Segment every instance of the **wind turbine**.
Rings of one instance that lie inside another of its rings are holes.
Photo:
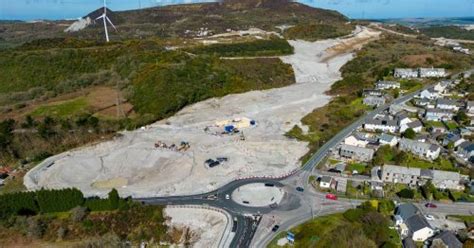
[[[104,0],[104,13],[100,16],[96,18],[96,20],[103,19],[103,21],[105,32],[106,41],[108,42],[110,41],[109,38],[107,26],[107,22],[117,31],[116,27],[114,25],[110,19],[108,18],[107,13],[106,0]]]

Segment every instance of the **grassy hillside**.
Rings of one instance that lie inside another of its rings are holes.
[[[354,26],[350,24],[322,24],[316,23],[310,24],[304,23],[306,24],[299,24],[286,30],[284,33],[285,38],[294,40],[297,39],[312,41],[323,39],[333,38],[347,35],[351,33],[354,28]]]
[[[250,28],[259,28],[269,31],[280,31],[276,26],[285,25],[296,25],[309,23],[330,24],[334,26],[343,25],[348,19],[336,11],[325,10],[314,8],[295,2],[284,0],[279,1],[269,0],[227,1],[208,3],[188,4],[156,7],[138,10],[122,11],[108,11],[109,15],[117,26],[118,32],[110,31],[111,40],[118,40],[139,39],[153,37],[196,37],[201,29],[207,29],[209,34],[223,33],[229,29],[236,30],[242,30]],[[46,21],[36,23],[8,22],[0,23],[0,47],[10,47],[15,44],[19,44],[36,39],[74,37],[82,39],[89,39],[103,41],[103,27],[99,25],[94,25],[76,33],[64,33],[63,30],[73,21]],[[94,20],[99,12],[95,11],[89,14]]]
[[[474,40],[474,30],[467,30],[463,28],[456,26],[434,26],[430,27],[422,28],[419,30],[424,34],[430,37],[436,38],[441,37],[455,39],[457,39]]]

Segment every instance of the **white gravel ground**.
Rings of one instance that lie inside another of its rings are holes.
[[[77,187],[88,196],[93,195],[105,196],[111,188],[117,188],[122,196],[129,195],[139,197],[194,194],[213,190],[239,177],[258,176],[277,176],[285,174],[300,166],[299,158],[307,152],[307,143],[288,139],[283,135],[289,130],[311,111],[326,104],[331,98],[323,93],[340,77],[339,69],[352,58],[352,53],[332,54],[331,59],[325,60],[330,55],[327,49],[347,42],[378,35],[365,29],[359,30],[355,36],[339,40],[335,39],[315,42],[289,41],[295,48],[295,55],[281,57],[283,61],[292,65],[295,71],[297,83],[287,87],[262,91],[256,91],[207,100],[187,107],[172,117],[158,122],[143,129],[123,133],[122,137],[96,145],[81,148],[49,158],[30,171],[24,178],[24,183],[27,189]],[[218,121],[245,117],[257,121],[257,126],[243,129],[246,139],[242,142],[238,136],[217,136],[204,132],[204,128]],[[191,148],[184,152],[156,149],[153,144],[159,140],[169,144],[185,141],[190,142]],[[203,161],[222,156],[228,157],[230,161],[213,168],[208,168]]]
[[[168,226],[172,226],[178,228],[182,228],[187,227],[194,234],[191,240],[193,243],[192,247],[204,247],[208,248],[215,247],[219,247],[220,242],[224,245],[225,239],[221,240],[224,234],[230,233],[232,224],[226,215],[216,211],[197,208],[184,208],[168,207],[164,209],[164,216],[171,218],[167,223]]]
[[[240,187],[235,190],[232,194],[232,200],[242,205],[257,207],[267,206],[272,204],[276,204],[280,203],[285,194],[284,189],[277,187],[270,187],[266,186],[262,183],[257,183],[253,184],[248,184]],[[243,203],[244,201],[249,203]]]

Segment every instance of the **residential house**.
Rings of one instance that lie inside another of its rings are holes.
[[[407,123],[400,126],[400,132],[402,133],[406,131],[406,130],[410,128],[414,130],[417,133],[421,132],[423,127],[423,125],[419,120],[415,120]]]
[[[461,248],[464,246],[463,245],[452,232],[448,231],[443,231],[434,237],[432,241],[431,247],[436,247],[455,248]]]
[[[370,106],[379,106],[384,105],[386,101],[385,97],[381,96],[368,96],[364,98],[363,101],[364,104]]]
[[[373,149],[366,148],[349,145],[344,144],[340,146],[340,151],[339,153],[341,157],[353,160],[365,162],[368,162],[372,160],[375,152]]]
[[[353,134],[357,139],[368,142],[368,144],[372,144],[376,145],[378,141],[378,139],[377,135],[368,133],[356,132]]]
[[[460,183],[462,178],[460,174],[456,172],[442,171],[438,170],[434,170],[415,168],[411,168],[402,166],[388,165],[384,165],[382,168],[381,178],[384,183],[397,183],[406,184],[413,187],[418,186],[424,185],[427,181],[431,181],[436,188],[441,189],[463,190],[464,186]]]
[[[398,143],[398,138],[395,136],[384,133],[382,133],[379,139],[379,143],[382,145],[388,145],[392,147],[396,146]]]
[[[439,157],[441,150],[439,146],[433,144],[416,141],[404,138],[403,137],[399,143],[399,148],[400,150],[410,152],[422,158],[427,159],[433,160]]]
[[[411,238],[416,242],[423,242],[434,235],[434,231],[423,215],[419,214],[417,214],[412,216],[405,221],[405,223],[409,229]]]
[[[439,189],[446,190],[444,189],[459,190],[464,190],[464,186],[460,184],[461,180],[462,179],[460,174],[456,172],[444,171],[438,170],[434,170],[422,169],[420,172],[420,176],[421,180],[420,184],[425,184],[429,179],[435,187]]]
[[[455,114],[455,113],[449,110],[434,108],[430,108],[425,111],[425,119],[428,121],[447,121],[452,120]]]
[[[344,139],[344,144],[352,146],[362,147],[366,147],[369,143],[367,140],[359,139],[356,136],[352,135]]]
[[[396,68],[394,71],[394,77],[399,78],[416,78],[420,75],[419,74],[418,70],[414,69]]]
[[[399,82],[391,81],[378,81],[376,84],[376,89],[381,90],[396,89],[400,89],[400,84]]]
[[[440,96],[439,93],[440,92],[435,91],[433,87],[429,88],[424,90],[420,92],[419,97],[421,98],[433,100],[438,98]]]
[[[382,117],[384,118],[378,118],[367,121],[363,126],[364,129],[370,131],[380,131],[385,132],[396,133],[398,129],[398,124],[396,120],[391,120],[391,119],[387,117]]]
[[[364,89],[363,91],[363,95],[364,97],[371,96],[375,96],[380,97],[384,95],[384,92],[380,90],[368,89]]]
[[[431,126],[430,131],[430,133],[435,134],[433,133],[443,134],[447,132],[447,128],[443,125],[442,124],[440,125],[435,125]]]
[[[414,105],[421,107],[434,108],[435,106],[429,98],[425,98],[420,96],[420,98],[415,98],[413,101]],[[429,93],[425,94],[423,95],[425,96]]]
[[[382,169],[382,180],[383,182],[394,183],[398,183],[405,184],[411,186],[418,186],[419,183],[421,178],[420,177],[420,170],[422,169],[416,168],[411,168],[400,166],[388,165],[384,165]]]
[[[413,139],[419,142],[427,142],[430,137],[428,134],[419,134]]]
[[[460,145],[466,141],[458,134],[453,132],[449,132],[444,138],[442,144],[443,146],[447,146],[448,144],[452,143],[454,148],[458,147]]]
[[[466,104],[466,109],[468,114],[473,115],[474,115],[474,101],[468,101]]]
[[[451,99],[447,99],[441,98],[436,100],[436,108],[438,109],[454,111],[458,111],[459,109],[459,107],[456,101]]]
[[[457,147],[457,154],[461,157],[465,159],[466,161],[470,161],[474,160],[474,143],[467,141],[465,141]]]
[[[419,68],[419,77],[424,78],[428,78],[432,77],[436,78],[445,77],[447,74],[445,69],[443,68]]]
[[[398,121],[398,125],[401,126],[406,124],[412,121],[408,116],[408,114],[404,111],[402,111],[397,113],[396,112],[395,117]]]
[[[328,189],[331,188],[335,187],[336,182],[332,177],[328,176],[322,176],[320,182],[320,188]]]
[[[446,92],[447,87],[452,83],[454,82],[451,80],[444,80],[439,82],[434,86],[434,90],[440,93],[442,93]]]

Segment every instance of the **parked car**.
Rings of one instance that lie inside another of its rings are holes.
[[[434,216],[432,215],[426,214],[428,215],[425,215],[425,218],[428,220],[432,220],[430,221],[435,220]]]
[[[226,194],[225,197],[225,199],[229,200],[230,199],[230,195],[228,194]]]
[[[300,187],[296,187],[296,190],[300,192],[304,192],[304,188]]]
[[[437,205],[436,205],[432,203],[426,203],[425,206],[427,208],[437,208]]]
[[[333,194],[329,193],[327,194],[326,195],[326,199],[333,200],[337,200],[337,196]]]
[[[275,225],[272,229],[273,232],[275,232],[279,229],[279,225]]]

